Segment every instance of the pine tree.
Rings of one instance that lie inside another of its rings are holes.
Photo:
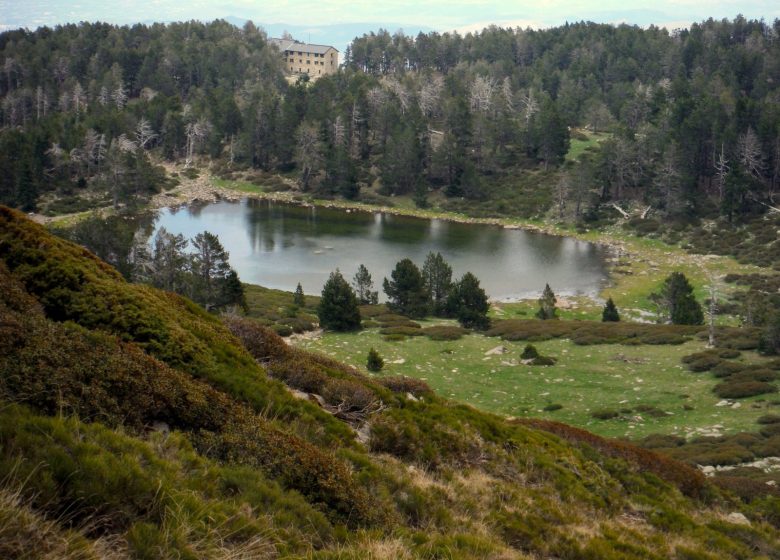
[[[392,311],[414,318],[421,318],[425,316],[428,308],[428,298],[421,272],[413,262],[407,258],[398,262],[391,274],[392,280],[384,279],[383,288],[389,299],[388,306]]]
[[[298,283],[296,289],[294,293],[293,300],[294,305],[301,307],[305,306],[305,296],[302,287],[300,283]]]
[[[193,275],[191,289],[192,299],[210,310],[221,306],[223,284],[232,270],[229,264],[229,254],[221,244],[218,237],[207,230],[195,236],[192,242],[195,251],[192,256],[191,268]]]
[[[620,317],[618,311],[611,297],[607,301],[604,307],[602,315],[602,322],[620,322]]]
[[[672,324],[693,325],[702,325],[704,318],[702,308],[693,295],[693,289],[685,275],[679,272],[672,272],[665,280],[659,292],[649,295],[650,299],[657,304],[664,319]]]
[[[430,252],[427,256],[422,269],[422,274],[426,290],[431,303],[431,310],[433,315],[438,316],[442,316],[446,310],[446,302],[450,291],[452,287],[452,269],[444,259],[440,253],[436,253]]]
[[[368,353],[366,366],[369,371],[376,372],[381,371],[384,365],[384,361],[377,351],[372,347]]]
[[[323,329],[337,331],[347,331],[359,329],[361,320],[357,298],[353,290],[338,270],[332,272],[322,291],[320,303],[317,310],[320,324]]]
[[[378,301],[378,292],[372,290],[373,286],[373,281],[371,276],[366,267],[361,263],[353,280],[353,285],[360,305],[375,305]]]
[[[447,301],[447,310],[454,315],[463,327],[484,330],[490,326],[490,321],[487,315],[489,305],[486,293],[480,286],[479,280],[471,273],[467,272],[452,288]]]
[[[235,270],[231,269],[220,284],[220,294],[219,301],[217,306],[222,308],[232,306],[237,306],[246,312],[248,308],[244,291],[243,286]]]
[[[557,300],[554,293],[547,283],[542,296],[539,300],[539,309],[536,314],[536,317],[543,320],[557,319],[557,313],[556,306]]]

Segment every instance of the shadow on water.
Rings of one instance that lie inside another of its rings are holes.
[[[244,281],[274,288],[293,290],[299,281],[307,293],[318,293],[331,271],[337,268],[350,280],[361,263],[371,271],[376,287],[380,287],[382,278],[389,275],[398,260],[408,257],[421,266],[429,251],[440,252],[451,265],[456,277],[468,271],[475,273],[490,296],[496,299],[511,299],[540,293],[547,282],[560,294],[596,294],[606,280],[605,251],[599,246],[577,240],[487,225],[466,224],[376,213],[291,205],[255,199],[238,202],[221,202],[179,210],[163,210],[154,226],[191,237],[204,229],[216,234],[230,253],[231,263]]]

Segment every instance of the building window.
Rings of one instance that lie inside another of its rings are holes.
[[[306,61],[307,64],[311,64],[311,61],[309,60]]]

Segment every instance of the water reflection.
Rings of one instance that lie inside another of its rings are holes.
[[[511,299],[538,294],[547,282],[560,294],[597,293],[605,279],[604,250],[598,246],[577,240],[487,225],[463,224],[438,220],[428,220],[384,214],[280,204],[261,200],[246,200],[239,202],[221,202],[178,210],[162,210],[155,225],[190,238],[204,230],[217,234],[229,252],[231,262],[244,281],[292,291],[299,281],[307,293],[318,293],[330,272],[338,267],[349,280],[362,262],[369,269],[378,288],[400,258],[409,257],[421,266],[428,251],[439,251],[452,266],[456,277],[470,270],[478,276],[489,295],[496,299]]]

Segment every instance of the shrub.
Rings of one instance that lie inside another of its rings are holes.
[[[223,321],[231,333],[239,339],[243,345],[256,360],[263,362],[287,357],[290,353],[289,348],[279,335],[269,328],[262,326],[255,320],[233,316],[224,316]]]
[[[778,378],[778,374],[776,371],[762,368],[749,368],[751,369],[746,369],[733,374],[728,378],[728,382],[733,383],[737,383],[750,381],[769,382],[776,380]]]
[[[713,482],[718,486],[723,489],[733,493],[745,502],[750,502],[758,498],[763,498],[769,494],[780,495],[778,490],[769,486],[761,481],[742,476],[719,475],[713,478]]]
[[[468,334],[469,330],[458,326],[435,326],[422,329],[422,333],[430,339],[434,341],[450,341],[459,340],[463,335]]]
[[[544,356],[539,356],[531,361],[530,365],[539,366],[551,366],[555,364],[557,360],[555,358]]]
[[[717,365],[711,369],[711,373],[716,377],[721,378],[728,377],[737,372],[742,371],[745,367],[745,365],[737,362],[722,361]]]
[[[700,356],[696,359],[687,363],[688,369],[693,372],[702,372],[710,370],[718,365],[723,361],[717,355],[711,354],[706,354]]]
[[[369,389],[362,384],[356,381],[348,379],[329,379],[326,383],[322,391],[322,395],[326,402],[334,406],[339,406],[345,411],[364,409],[377,399],[376,395]]]
[[[406,340],[406,336],[402,334],[388,334],[383,337],[384,340],[390,342],[400,342]]]
[[[421,380],[404,376],[387,376],[379,379],[379,383],[385,387],[396,393],[409,393],[417,397],[434,393],[428,384]]]
[[[772,424],[776,424],[780,423],[780,415],[774,414],[768,414],[762,416],[757,419],[757,423],[764,425]]]
[[[563,408],[563,405],[555,403],[553,404],[549,404],[544,407],[543,410],[549,412],[555,411],[559,410]]]
[[[713,391],[721,398],[731,398],[736,399],[777,392],[777,387],[769,383],[757,381],[733,382],[728,381],[719,384],[714,387]]]
[[[402,326],[394,326],[380,329],[380,334],[385,335],[391,335],[414,336],[421,336],[424,334],[422,329],[418,327]]]
[[[276,334],[281,337],[290,337],[293,333],[293,329],[289,325],[281,324],[275,324],[271,327]]]
[[[539,357],[539,354],[536,348],[531,344],[527,344],[524,349],[521,355],[521,359],[525,360],[529,360],[534,359]]]
[[[602,420],[606,420],[616,418],[621,414],[618,411],[610,409],[602,409],[596,410],[591,412],[591,416],[596,419]]]
[[[372,347],[371,347],[368,353],[366,366],[368,370],[372,372],[376,372],[381,371],[384,365],[384,361],[377,351]]]
[[[649,472],[674,485],[684,494],[691,497],[703,497],[706,486],[705,477],[700,471],[663,455],[643,449],[624,441],[606,439],[581,429],[557,422],[545,420],[530,419],[518,421],[519,423],[550,432],[572,443],[580,445],[584,444],[596,449],[607,456],[620,458],[635,466],[640,470]]]

